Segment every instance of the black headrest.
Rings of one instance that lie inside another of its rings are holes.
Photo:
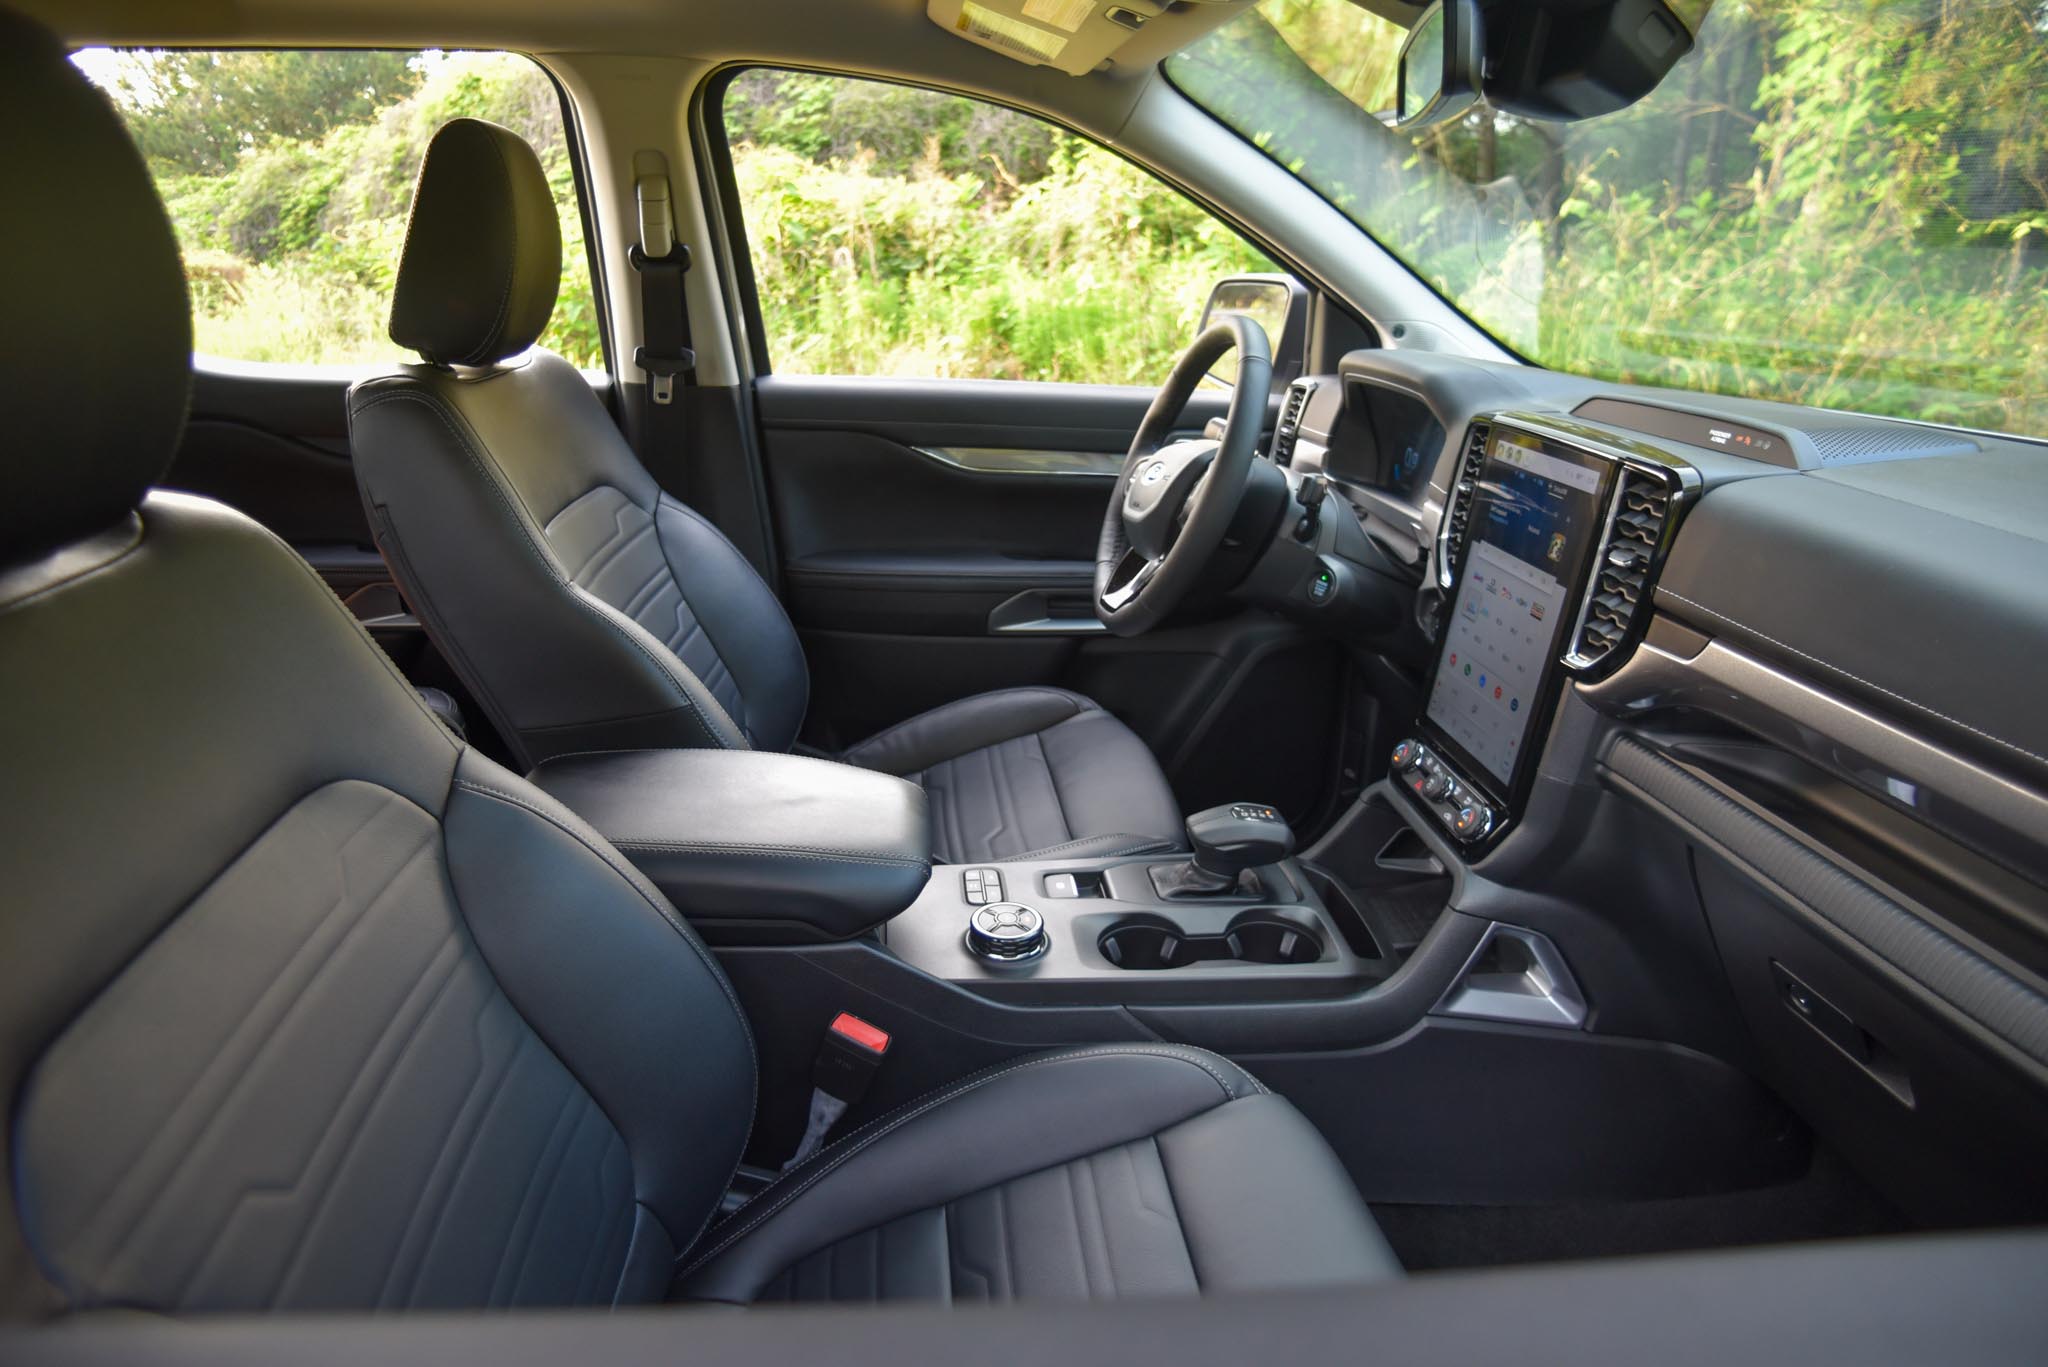
[[[555,302],[561,274],[560,228],[550,188],[535,152],[516,133],[486,121],[464,118],[446,123],[430,141],[417,183],[395,289],[389,332],[392,340],[437,364],[483,366],[531,348],[547,324]]]
[[[18,16],[0,10],[0,248],[5,274],[0,304],[0,563],[13,563],[111,526],[132,510],[169,464],[184,425],[190,384],[190,318],[183,274],[174,235],[140,156],[105,98],[70,64],[54,37]]]

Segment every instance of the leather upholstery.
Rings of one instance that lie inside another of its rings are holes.
[[[935,709],[850,748],[843,756],[848,763],[908,778],[925,788],[931,804],[934,855],[947,863],[1013,860],[1040,853],[1092,857],[1183,850],[1183,822],[1155,761],[1141,740],[1112,715],[1082,695],[1046,686],[984,693]]]
[[[528,349],[545,329],[556,300],[561,272],[561,239],[555,203],[535,152],[517,133],[481,120],[459,117],[440,128],[429,144],[418,179],[394,291],[389,333],[393,341],[442,365],[484,366]]]
[[[0,827],[0,1094],[10,1101],[0,1156],[0,1316],[89,1307],[172,1310],[618,1303],[658,1299],[717,1208],[750,1132],[756,1072],[750,1033],[729,983],[673,906],[592,829],[546,794],[470,751],[435,718],[311,567],[246,517],[201,498],[155,492],[53,549],[5,548],[0,574],[0,748],[17,801]],[[796,1258],[858,1230],[845,1185],[798,1177],[723,1268],[788,1247]],[[52,86],[85,87],[54,43],[0,29],[0,125],[42,138]],[[1203,1121],[1185,1083],[1132,1076],[1084,1093],[1100,1115],[1062,1128],[1128,1145],[1152,1127]],[[7,450],[0,465],[34,465],[119,492],[141,462],[94,444],[170,437],[132,423],[120,431],[86,423],[55,452]],[[902,1142],[844,1145],[809,1171],[876,1175],[891,1202],[957,1201],[957,1166],[931,1153],[924,1199],[901,1175]],[[70,170],[78,184],[144,176],[104,104],[66,99],[61,142],[97,150]],[[876,1139],[947,1137],[947,1116],[978,1116],[978,1134],[1000,1131],[997,1079],[877,1127]],[[1037,1140],[1059,1109],[1013,1092],[1009,1131]],[[49,335],[51,320],[9,297],[0,331]],[[1206,1213],[1180,1219],[1197,1269],[1210,1257]],[[1233,1096],[1246,1091],[1221,1062],[1175,1051]],[[1326,1149],[1291,1165],[1345,1190]],[[1160,1137],[1164,1174],[1207,1140]],[[106,375],[106,386],[178,387],[169,375]],[[69,520],[113,495],[59,492]]]
[[[578,751],[678,746],[785,750],[793,741],[809,700],[807,676],[796,634],[772,592],[724,535],[659,489],[577,371],[549,352],[533,350],[514,364],[463,374],[417,365],[359,384],[350,393],[351,441],[356,472],[381,550],[437,643],[525,764]]]
[[[8,670],[0,733],[12,780],[39,794],[0,829],[9,893],[0,926],[0,1085],[16,1103],[6,1162],[27,1207],[0,1220],[0,1300],[177,1308],[500,1303],[656,1294],[722,1191],[750,1126],[753,1078],[746,1028],[715,966],[668,903],[578,820],[518,779],[459,747],[305,563],[237,513],[185,495],[152,494],[118,556],[0,602],[0,655],[33,665]]]
[[[912,903],[929,879],[931,861],[926,796],[915,784],[813,757],[749,752],[655,750],[569,756],[544,763],[529,777],[596,828],[677,904],[688,908],[692,924],[710,940],[753,944],[844,939],[864,932]]]
[[[0,328],[0,372],[7,384],[5,461],[0,463],[0,562],[23,557],[105,528],[125,515],[172,458],[188,401],[189,310],[172,231],[138,156],[96,90],[59,67],[63,51],[47,33],[0,11],[0,82],[14,111],[0,144],[0,184],[5,184],[8,207],[0,216],[0,253],[9,263],[5,304],[10,327]],[[103,174],[81,175],[82,166],[105,167]]]
[[[803,721],[810,687],[798,637],[774,594],[719,531],[659,489],[575,369],[543,350],[479,370],[415,365],[356,386],[348,400],[354,465],[379,546],[427,629],[524,764],[586,751],[686,748],[789,750]],[[1086,838],[1092,854],[1181,849],[1180,818],[1157,762],[1135,735],[1091,702],[1056,689],[1022,689],[982,695],[915,720],[849,752],[849,763],[910,778],[931,793],[937,857],[951,861],[1002,859]],[[393,337],[435,359],[479,366],[524,348],[546,321],[533,321],[519,347],[496,334],[473,345],[471,335],[510,289],[516,314],[529,277],[559,271],[559,242],[520,226],[548,197],[537,161],[510,132],[460,119],[436,136],[421,172],[394,314]],[[480,205],[500,207],[507,226],[470,249]],[[461,335],[429,337],[429,324]]]
[[[1304,1117],[1237,1067],[1201,1051],[1171,1046],[1117,1045],[1040,1055],[998,1066],[877,1120],[779,1179],[710,1233],[678,1278],[678,1296],[700,1300],[1074,1300],[1361,1284],[1398,1275],[1398,1266],[1335,1158]]]

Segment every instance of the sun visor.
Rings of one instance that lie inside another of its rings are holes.
[[[1114,57],[1119,49],[1171,6],[1164,0],[928,0],[928,17],[959,37],[1027,64],[1050,66],[1073,75],[1087,74]]]

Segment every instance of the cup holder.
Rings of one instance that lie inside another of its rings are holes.
[[[1157,919],[1136,919],[1117,923],[1104,932],[1097,943],[1103,957],[1118,968],[1137,971],[1153,971],[1179,968],[1206,961],[1232,961],[1268,965],[1308,964],[1321,960],[1325,954],[1321,938],[1310,930],[1273,915],[1255,913],[1235,920],[1222,935],[1190,936],[1171,924]]]
[[[1229,937],[1239,947],[1235,957],[1243,961],[1264,964],[1296,964],[1317,962],[1323,956],[1323,945],[1317,936],[1287,922],[1276,920],[1256,920],[1243,923],[1235,928]]]

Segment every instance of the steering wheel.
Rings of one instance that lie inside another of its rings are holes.
[[[1270,392],[1271,361],[1268,337],[1259,323],[1241,314],[1227,314],[1210,325],[1182,355],[1151,404],[1135,436],[1108,503],[1098,549],[1095,586],[1096,614],[1110,632],[1133,637],[1155,626],[1186,598],[1222,542],[1243,498]],[[1199,383],[1218,360],[1235,348],[1239,369],[1221,437],[1165,442]]]

